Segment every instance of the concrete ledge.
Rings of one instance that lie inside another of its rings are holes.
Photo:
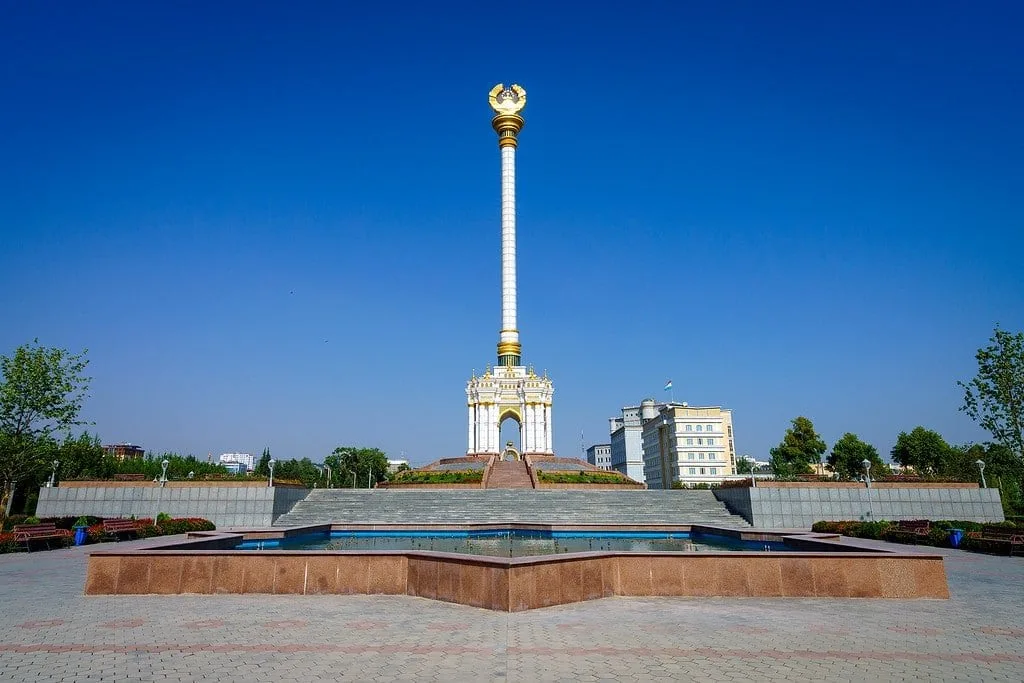
[[[942,556],[882,551],[843,546],[843,541],[816,534],[776,534],[701,527],[707,533],[775,540],[797,539],[802,546],[818,548],[809,552],[736,552],[652,553],[592,552],[516,558],[502,558],[420,551],[241,551],[227,549],[242,539],[310,533],[312,527],[260,531],[232,534],[215,532],[189,534],[186,539],[160,539],[129,550],[97,550],[89,554],[85,591],[87,595],[125,594],[404,594],[495,610],[511,612],[614,596],[851,597],[907,599],[949,597]]]

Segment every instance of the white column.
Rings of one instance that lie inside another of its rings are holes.
[[[543,407],[544,413],[545,448],[545,453],[553,453],[552,425],[551,422],[551,406],[548,405]]]
[[[515,179],[515,146],[501,146],[501,213],[502,235],[502,327],[500,338],[502,342],[519,342],[517,326],[516,232]]]
[[[488,406],[489,412],[488,422],[489,438],[489,449],[493,452],[500,452],[499,444],[500,436],[500,427],[498,423],[498,405],[492,404]]]
[[[476,453],[475,430],[475,405],[468,405],[468,434],[467,432],[468,442],[467,453]]]

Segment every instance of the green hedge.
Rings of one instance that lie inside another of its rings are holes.
[[[392,481],[397,484],[442,484],[481,483],[483,476],[483,470],[408,470],[397,474]]]
[[[1020,527],[1011,521],[986,524],[962,520],[940,520],[931,522],[928,535],[924,537],[901,530],[896,522],[882,521],[819,521],[812,524],[812,531],[820,533],[832,533],[853,537],[887,541],[897,543],[907,543],[945,547],[950,547],[949,537],[951,529],[961,529],[965,534],[960,545],[960,549],[987,550],[989,544],[978,539],[967,538],[967,533],[982,531],[983,527],[999,527],[1012,530]],[[925,522],[930,520],[916,520],[920,522]]]
[[[620,474],[616,473],[581,470],[577,472],[547,472],[540,470],[536,470],[538,481],[542,483],[591,484],[632,484],[633,482]]]

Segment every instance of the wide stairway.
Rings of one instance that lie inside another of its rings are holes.
[[[274,526],[282,527],[334,522],[347,523],[463,524],[472,523],[630,524],[706,524],[738,528],[750,526],[741,517],[732,514],[708,490],[635,490],[623,491],[509,489],[373,489],[316,489],[275,522]]]
[[[495,461],[492,467],[487,484],[487,489],[532,489],[533,485],[525,462],[519,461]]]

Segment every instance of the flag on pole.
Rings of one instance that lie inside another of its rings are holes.
[[[665,391],[668,391],[672,389],[672,380],[668,380],[665,385],[664,388]]]

